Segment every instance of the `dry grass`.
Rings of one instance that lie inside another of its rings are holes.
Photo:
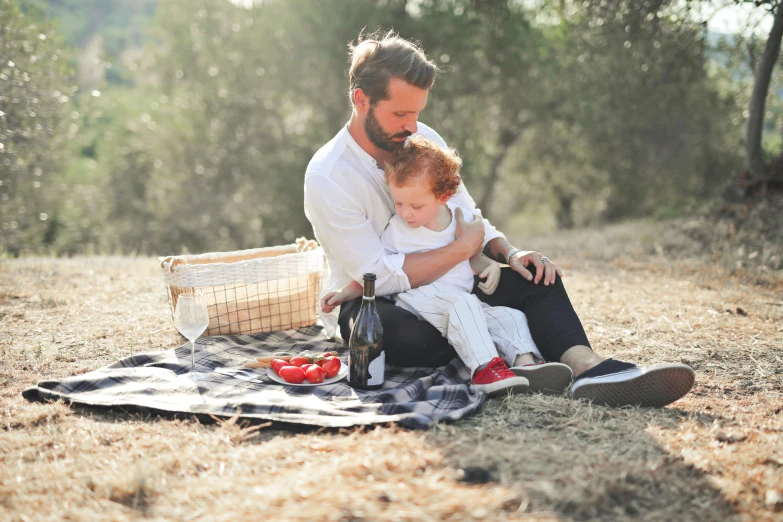
[[[783,483],[783,370],[783,284],[777,274],[745,274],[710,265],[667,225],[641,223],[532,241],[565,267],[570,295],[596,348],[606,355],[648,363],[686,361],[697,369],[697,387],[686,398],[663,410],[611,409],[558,397],[524,396],[493,402],[476,417],[421,433],[387,426],[364,430],[292,432],[265,424],[247,425],[234,419],[207,425],[188,420],[163,419],[135,413],[70,408],[60,404],[29,404],[20,397],[21,389],[38,381],[88,371],[134,352],[160,350],[180,342],[170,323],[162,283],[152,258],[27,259],[1,262],[0,277],[0,520],[248,520],[590,520],[782,520]]]

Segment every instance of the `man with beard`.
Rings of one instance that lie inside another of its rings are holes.
[[[384,36],[363,38],[350,50],[349,92],[353,110],[348,124],[313,156],[305,175],[305,212],[326,255],[330,273],[325,292],[338,290],[351,281],[362,281],[362,273],[376,273],[376,306],[384,327],[384,345],[388,363],[399,366],[439,366],[448,363],[457,353],[436,328],[384,297],[429,284],[482,249],[494,259],[510,266],[502,269],[497,291],[487,296],[475,285],[473,293],[490,306],[508,306],[526,314],[533,339],[546,360],[567,364],[577,376],[570,389],[571,396],[611,405],[665,406],[686,394],[695,382],[693,369],[683,364],[662,364],[644,367],[598,356],[592,349],[561,281],[562,273],[552,261],[537,252],[515,249],[479,212],[463,184],[452,198],[456,206],[474,210],[477,219],[467,223],[460,212],[456,212],[456,240],[444,247],[405,255],[384,250],[380,238],[395,210],[382,167],[395,151],[404,146],[406,138],[415,133],[446,147],[439,133],[418,121],[438,70],[418,46],[391,33]],[[342,304],[337,318],[342,337],[347,340],[362,298]]]

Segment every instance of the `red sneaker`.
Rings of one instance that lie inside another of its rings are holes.
[[[478,391],[493,396],[504,395],[508,393],[527,392],[529,383],[527,378],[517,376],[511,372],[502,358],[496,357],[491,360],[485,368],[476,371],[473,376],[472,381],[473,387]]]

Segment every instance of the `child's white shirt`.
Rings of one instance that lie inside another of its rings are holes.
[[[423,226],[416,228],[411,228],[405,221],[395,214],[390,220],[381,237],[381,241],[388,254],[398,253],[406,254],[429,251],[446,246],[456,240],[456,220],[454,216],[454,209],[461,208],[450,200],[446,204],[451,213],[451,220],[448,226],[442,231],[434,231]],[[450,285],[468,293],[472,291],[474,284],[474,275],[468,260],[459,263],[436,281],[436,282]],[[474,218],[470,210],[462,208],[466,222],[472,222]]]

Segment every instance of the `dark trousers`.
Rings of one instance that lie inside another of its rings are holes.
[[[474,284],[473,293],[482,301],[492,306],[504,306],[520,310],[526,315],[533,340],[546,360],[557,362],[568,348],[578,345],[590,346],[585,332],[559,277],[553,285],[534,284],[510,268],[501,268],[501,279],[494,294],[486,295]],[[376,307],[381,318],[384,333],[383,340],[387,363],[398,366],[441,366],[447,364],[457,353],[436,328],[406,310],[396,306],[390,299],[379,297],[376,301]],[[359,298],[342,304],[339,316],[340,331],[344,340],[348,342],[353,321],[358,313],[363,299]],[[535,267],[529,266],[531,271],[535,277]]]

